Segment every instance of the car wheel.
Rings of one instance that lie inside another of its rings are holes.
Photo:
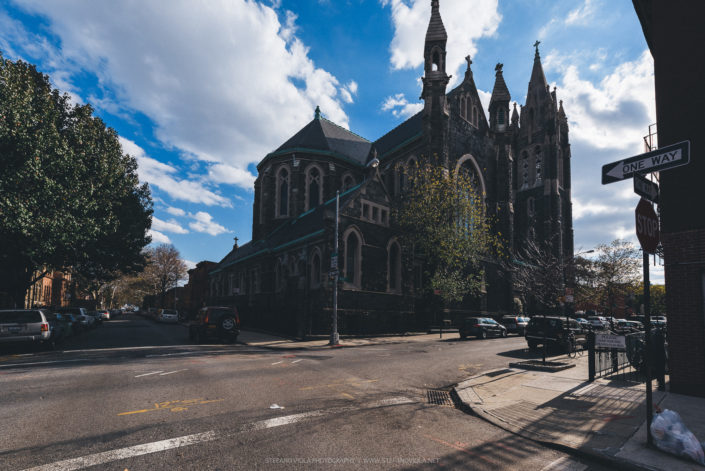
[[[225,317],[227,318],[222,319],[220,325],[223,330],[227,332],[233,331],[236,327],[236,322],[234,318],[230,317]]]
[[[465,340],[467,337],[467,335],[463,333],[458,334],[460,335],[460,339]]]
[[[478,337],[482,339],[486,339],[487,337],[487,332],[484,330],[483,329]]]
[[[57,344],[55,339],[50,339],[46,341],[45,341],[43,347],[44,345],[44,349],[47,350],[52,351],[50,350],[55,350]]]
[[[507,335],[507,330],[502,330],[502,334],[501,334],[503,338],[506,338],[508,334]]]

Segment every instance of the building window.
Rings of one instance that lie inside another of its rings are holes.
[[[308,169],[307,176],[307,185],[306,192],[307,202],[306,210],[312,209],[318,206],[322,199],[322,187],[321,172],[317,167],[313,166]]]
[[[538,145],[535,149],[536,169],[536,184],[540,183],[542,179],[542,166],[541,149]]]
[[[467,119],[467,102],[465,98],[461,96],[460,99],[460,115],[465,119]]]
[[[399,245],[396,241],[392,241],[388,246],[388,258],[387,262],[388,284],[388,291],[395,292],[401,292],[401,251]]]
[[[311,272],[310,288],[317,288],[320,286],[321,278],[321,258],[318,252],[315,252],[311,260],[311,267],[310,274]]]
[[[535,201],[533,197],[531,197],[527,199],[527,213],[529,217],[534,216],[535,212]]]
[[[276,181],[277,181],[276,216],[279,217],[287,217],[289,214],[289,194],[290,182],[289,173],[286,168],[282,168],[278,171]]]
[[[505,124],[505,112],[504,108],[500,107],[499,109],[498,107],[497,118],[497,123],[498,125],[502,125]]]
[[[406,179],[405,170],[404,166],[400,164],[401,165],[398,165],[396,170],[397,180],[397,194],[402,194],[404,190]]]
[[[346,278],[348,286],[360,288],[361,272],[361,239],[355,230],[350,230],[346,235],[344,242],[344,277]]]
[[[343,178],[342,190],[345,191],[355,186],[355,179],[350,174],[346,174]]]

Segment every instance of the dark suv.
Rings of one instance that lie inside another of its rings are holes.
[[[189,324],[189,338],[196,343],[200,343],[209,338],[215,338],[229,342],[235,342],[240,332],[239,328],[240,326],[239,317],[235,308],[227,307],[204,307],[199,310],[195,319]]]
[[[471,336],[484,339],[490,336],[496,336],[507,337],[507,328],[490,318],[475,317],[464,318],[459,327],[459,333],[461,340]]]
[[[529,347],[532,350],[536,349],[539,344],[543,344],[545,338],[547,347],[558,347],[562,349],[569,349],[572,341],[577,345],[584,345],[586,341],[586,332],[575,319],[562,317],[548,317],[536,316],[532,317],[527,327],[525,336]]]

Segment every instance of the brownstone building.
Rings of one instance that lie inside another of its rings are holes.
[[[702,189],[705,176],[705,143],[703,111],[705,107],[705,30],[702,25],[701,3],[688,0],[632,0],[654,60],[658,145],[662,147],[686,140],[690,141],[690,161],[688,165],[661,172],[659,176],[661,192],[659,201],[661,220],[661,241],[664,253],[671,391],[705,397],[705,210],[702,205],[705,198]]]

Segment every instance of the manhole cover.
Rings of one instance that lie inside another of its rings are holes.
[[[442,390],[427,390],[427,403],[430,404],[443,406],[454,407],[454,405],[449,392]]]

